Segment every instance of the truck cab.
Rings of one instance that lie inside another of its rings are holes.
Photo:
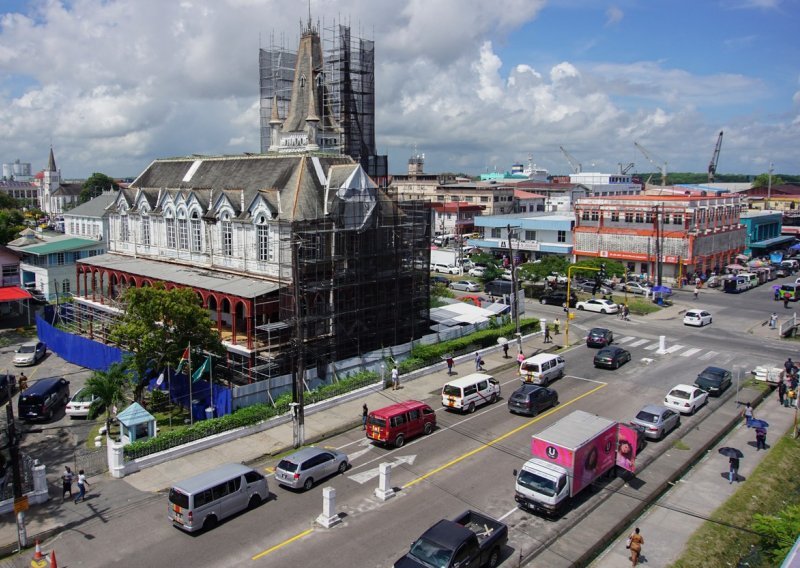
[[[513,471],[516,477],[515,496],[515,501],[525,509],[550,515],[557,514],[566,502],[570,492],[568,478],[568,473],[565,468],[534,458],[524,463],[519,473]]]

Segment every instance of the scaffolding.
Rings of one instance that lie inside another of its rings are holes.
[[[277,44],[273,33],[270,37],[270,45],[268,49],[259,49],[260,108],[261,153],[267,153],[270,145],[270,121],[274,100],[277,96],[278,112],[281,117],[287,115],[291,98],[297,56],[297,52],[286,49],[282,42]]]

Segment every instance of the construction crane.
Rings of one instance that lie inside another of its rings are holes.
[[[659,170],[662,176],[661,183],[661,187],[666,186],[667,172],[667,163],[665,160],[661,166],[642,145],[635,141],[634,143],[635,147],[641,151],[644,156]]]
[[[581,163],[576,160],[563,146],[560,146],[560,149],[573,169],[573,173],[581,173],[582,169]]]
[[[715,176],[720,153],[723,135],[723,131],[720,131],[713,154],[708,167],[708,182],[712,184],[715,180]]]
[[[618,163],[619,171],[619,175],[623,175],[627,174],[630,169],[634,167],[635,163],[631,162],[629,163],[623,167],[623,163]]]

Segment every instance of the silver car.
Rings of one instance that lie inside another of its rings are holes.
[[[46,345],[42,342],[34,342],[22,345],[16,350],[13,362],[15,366],[23,366],[34,365],[46,355]]]
[[[306,447],[282,459],[278,464],[275,471],[275,478],[278,483],[291,488],[308,490],[312,488],[315,482],[337,473],[343,474],[348,469],[348,456],[335,450],[313,447]]]
[[[664,406],[651,404],[643,407],[631,422],[644,427],[644,436],[650,439],[659,440],[672,430],[680,426],[680,414]]]

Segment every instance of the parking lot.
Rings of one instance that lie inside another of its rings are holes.
[[[76,450],[85,449],[88,434],[95,422],[84,419],[72,419],[65,415],[64,408],[59,408],[54,417],[48,421],[28,423],[19,420],[17,403],[20,393],[16,390],[11,400],[18,430],[21,435],[21,451],[22,455],[46,465],[49,483],[54,486],[59,485],[58,477],[64,465],[74,466]],[[16,349],[23,344],[37,341],[36,336],[24,337],[12,332],[5,332],[0,337],[0,373],[8,373],[18,377],[22,371],[27,377],[29,386],[34,384],[37,380],[48,377],[62,377],[69,381],[70,396],[82,387],[91,375],[91,371],[66,362],[48,349],[44,358],[32,366],[15,367],[13,362]],[[6,429],[5,408],[0,418],[2,429]]]

